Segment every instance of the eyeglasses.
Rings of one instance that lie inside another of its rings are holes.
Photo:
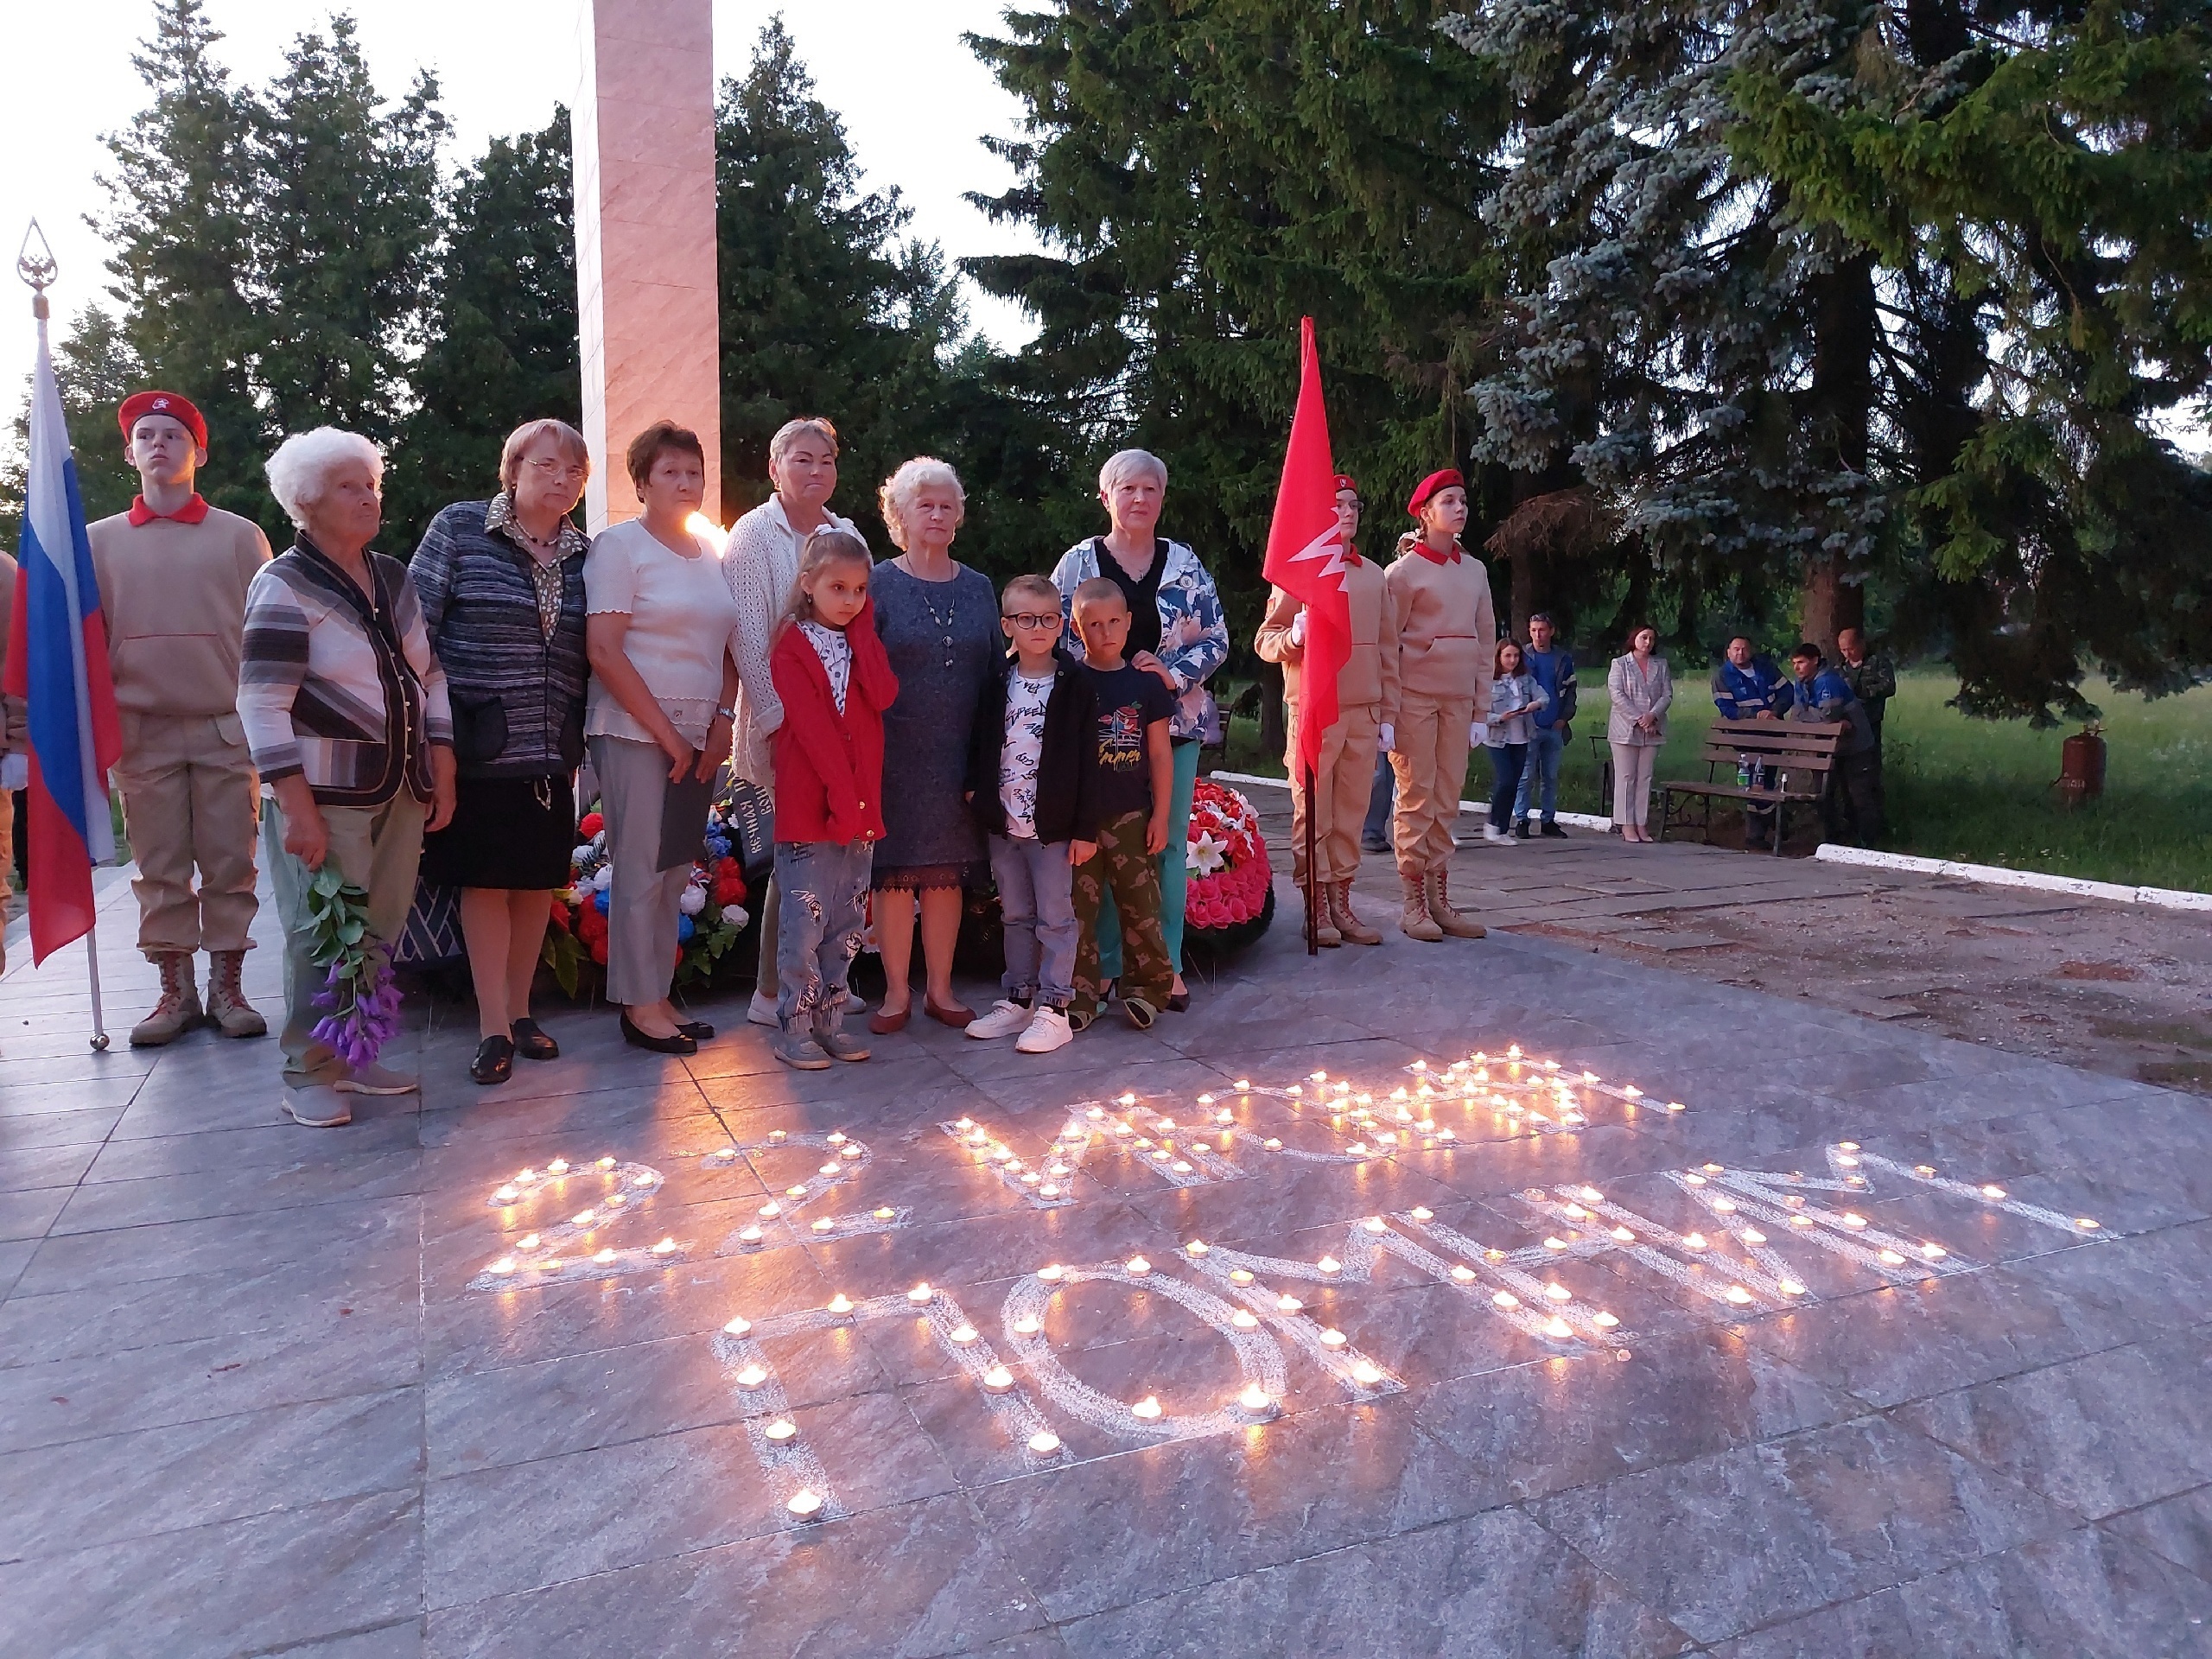
[[[1027,629],[1039,629],[1048,627],[1058,627],[1062,622],[1062,615],[1058,612],[1047,613],[1005,613],[1004,620],[1013,622],[1018,627]]]
[[[565,464],[546,458],[534,458],[528,462],[529,466],[547,480],[566,484],[582,481],[587,476],[586,468],[575,464]]]

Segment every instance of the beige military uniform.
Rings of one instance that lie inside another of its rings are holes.
[[[1488,712],[1497,634],[1486,567],[1455,545],[1450,556],[1440,560],[1408,534],[1386,575],[1398,646],[1399,709],[1392,760],[1398,785],[1393,842],[1401,876],[1414,880],[1448,861],[1470,755],[1470,728],[1478,709]]]
[[[254,889],[258,784],[235,708],[247,587],[271,552],[258,526],[237,515],[210,508],[198,524],[156,518],[138,525],[124,512],[92,524],[89,537],[105,613],[124,748],[114,773],[124,798],[127,832],[138,873],[132,887],[142,912],[138,946],[146,954],[244,951],[257,908]]]

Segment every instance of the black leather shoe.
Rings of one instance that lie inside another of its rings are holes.
[[[667,1038],[652,1036],[637,1027],[624,1012],[620,1016],[620,1029],[624,1039],[628,1045],[658,1053],[678,1056],[690,1056],[697,1053],[697,1044],[694,1039],[680,1032]]]
[[[1165,1005],[1167,1011],[1177,1013],[1187,1012],[1191,1005],[1191,999],[1187,991],[1171,993]]]
[[[515,1052],[521,1058],[534,1061],[550,1061],[558,1058],[560,1052],[557,1043],[542,1030],[534,1020],[525,1016],[514,1020],[510,1028]]]
[[[494,1035],[482,1039],[469,1068],[469,1074],[476,1084],[486,1085],[502,1084],[511,1077],[517,1048],[512,1040],[505,1036]]]
[[[715,1034],[715,1027],[710,1024],[701,1021],[679,1021],[677,1027],[679,1033],[691,1039],[696,1042],[702,1042],[711,1039]]]
[[[1541,825],[1540,833],[1542,836],[1554,838],[1568,838],[1564,829],[1553,820],[1544,820]]]

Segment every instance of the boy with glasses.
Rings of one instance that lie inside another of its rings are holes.
[[[1014,577],[1001,595],[1001,628],[1012,644],[1003,673],[984,689],[971,739],[967,795],[971,811],[988,836],[994,877],[1001,899],[1006,965],[1001,1000],[965,1027],[968,1036],[986,1040],[1019,1033],[1018,1052],[1047,1053],[1071,1041],[1070,1007],[1079,936],[1072,892],[1072,869],[1096,852],[1097,707],[1090,677],[1056,651],[1064,630],[1058,588],[1045,576]]]

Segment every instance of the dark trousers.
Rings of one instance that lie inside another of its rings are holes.
[[[1362,847],[1368,851],[1389,851],[1389,830],[1395,807],[1395,772],[1389,752],[1380,752],[1367,815],[1362,828]]]
[[[1878,752],[1872,750],[1838,757],[1830,772],[1822,805],[1827,838],[1864,845],[1878,839],[1883,832]]]
[[[1527,743],[1510,743],[1491,747],[1488,752],[1491,761],[1493,783],[1490,810],[1490,824],[1492,829],[1510,830],[1512,825],[1512,814],[1529,747]]]
[[[1072,871],[1072,897],[1080,933],[1074,968],[1074,1011],[1095,1014],[1104,994],[1097,934],[1100,914],[1109,891],[1119,917],[1122,947],[1121,994],[1142,999],[1157,1009],[1163,1007],[1173,988],[1173,969],[1168,959],[1161,924],[1160,871],[1145,842],[1148,815],[1140,810],[1101,823],[1094,855]]]

